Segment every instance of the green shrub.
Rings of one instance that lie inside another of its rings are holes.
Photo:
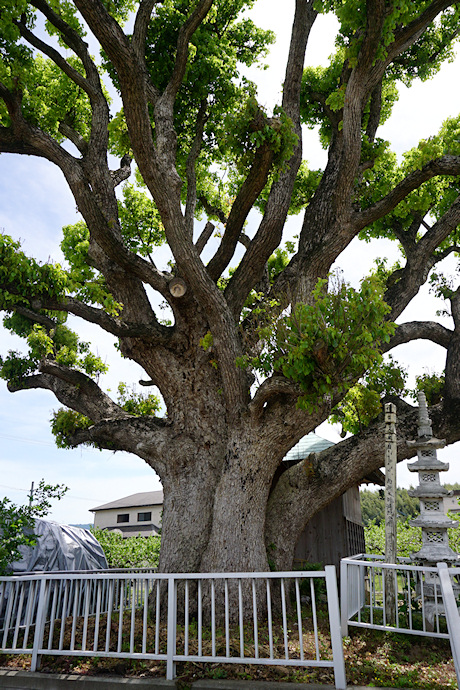
[[[412,553],[416,552],[421,548],[422,544],[421,529],[410,525],[408,521],[397,520],[397,555],[401,557],[410,557]],[[364,529],[365,530],[366,552],[372,554],[384,554],[385,550],[385,522],[383,521],[379,524],[372,520]],[[460,547],[460,528],[448,529],[449,543],[450,547],[458,554]]]
[[[161,537],[157,536],[136,536],[125,538],[117,532],[92,528],[91,531],[102,547],[108,562],[109,568],[132,568],[151,567],[156,568],[158,565]]]

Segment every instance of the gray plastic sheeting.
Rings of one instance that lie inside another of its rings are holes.
[[[19,575],[26,572],[67,571],[84,570],[94,570],[107,569],[108,565],[102,547],[89,530],[71,526],[64,525],[51,521],[39,519],[35,519],[35,524],[33,532],[37,537],[37,543],[32,547],[19,547],[24,558],[12,564],[13,575]]]

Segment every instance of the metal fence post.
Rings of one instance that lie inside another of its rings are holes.
[[[176,616],[177,606],[176,598],[177,590],[177,584],[174,576],[169,576],[168,579],[167,626],[167,661],[166,680],[174,680],[176,673],[176,665],[174,661],[174,656],[176,652],[176,637],[177,615]]]
[[[331,636],[331,642],[333,657],[335,684],[336,690],[346,690],[347,685],[346,680],[344,659],[340,625],[340,613],[337,583],[336,570],[335,566],[325,566],[325,573],[328,607]]]
[[[31,672],[35,672],[39,665],[40,659],[37,650],[43,646],[43,642],[46,614],[46,579],[44,576],[40,584],[40,588],[38,600],[36,623],[30,668]]]
[[[343,638],[348,635],[348,567],[348,563],[342,558],[340,566],[340,583],[341,593],[340,597],[341,619],[341,634]]]
[[[460,689],[460,619],[457,607],[456,599],[454,594],[448,566],[445,562],[439,562],[437,565],[441,588],[450,641],[458,685]]]

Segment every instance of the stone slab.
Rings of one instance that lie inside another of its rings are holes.
[[[111,676],[87,676],[76,674],[60,674],[34,673],[26,671],[0,670],[0,688],[6,690],[112,690],[113,688],[123,690],[137,689],[152,690],[165,690],[169,688],[176,688],[176,683],[162,678],[127,678]]]

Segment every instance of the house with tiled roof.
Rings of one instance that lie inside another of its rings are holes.
[[[94,513],[94,526],[100,529],[115,530],[121,533],[123,537],[156,535],[160,533],[161,519],[163,504],[163,491],[154,491],[133,494],[96,507],[90,510]]]

